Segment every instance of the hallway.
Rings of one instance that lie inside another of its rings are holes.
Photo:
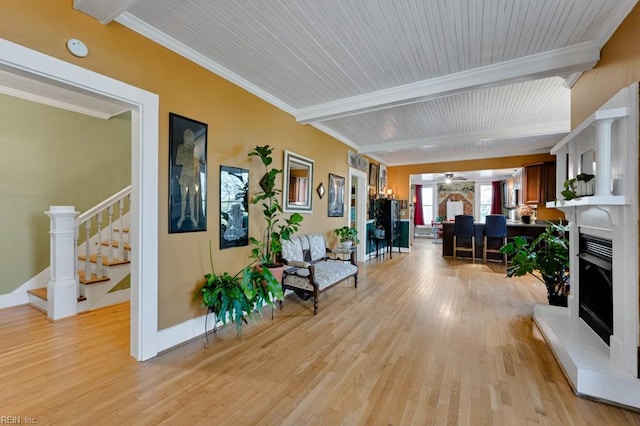
[[[313,316],[312,303],[290,295],[272,322],[270,308],[259,321],[244,327],[245,341],[236,338],[233,325],[209,336],[210,346],[204,349],[202,337],[141,364],[129,356],[128,303],[51,323],[40,313],[26,306],[0,310],[1,416],[34,417],[39,424],[330,424],[416,424],[506,425],[535,424],[560,425],[577,424],[640,425],[640,414],[574,396],[559,367],[531,320],[533,303],[545,302],[545,288],[532,279],[505,279],[502,265],[442,259],[441,248],[429,239],[416,239],[411,253],[372,261],[361,266],[358,288],[343,282],[321,294],[318,316]]]

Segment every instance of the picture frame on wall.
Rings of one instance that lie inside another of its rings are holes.
[[[195,232],[206,231],[207,217],[207,124],[170,112],[169,124],[169,233]]]
[[[234,247],[247,246],[249,241],[248,235],[249,217],[248,213],[249,197],[248,193],[249,183],[249,170],[241,168],[221,165],[220,168],[220,249],[224,249]]]
[[[337,175],[329,174],[328,197],[328,217],[344,217],[345,180],[345,178]]]
[[[378,178],[378,167],[376,164],[370,163],[369,168],[369,185],[372,186],[376,186],[377,188]]]

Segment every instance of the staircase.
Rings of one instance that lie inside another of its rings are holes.
[[[75,313],[80,313],[130,300],[130,273],[131,251],[129,235],[130,186],[76,217],[73,224],[73,244],[68,244],[65,250],[58,250],[59,244],[54,244],[55,232],[62,226],[54,224],[54,213],[49,214],[52,218],[51,233],[52,237],[51,252],[52,265],[62,262],[66,265],[73,262],[71,271],[75,271],[74,281],[77,288],[75,298],[76,308]],[[51,305],[49,292],[56,283],[55,268],[51,267],[52,274],[48,287],[27,290],[30,306],[47,314]],[[55,210],[53,205],[51,211]]]

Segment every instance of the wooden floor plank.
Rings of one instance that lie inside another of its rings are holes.
[[[29,306],[0,310],[0,380],[1,416],[27,416],[42,424],[352,424],[591,425],[640,425],[639,413],[574,396],[556,361],[532,321],[533,304],[545,301],[545,288],[532,279],[504,279],[504,266],[442,259],[441,248],[427,240],[418,240],[411,253],[362,265],[358,288],[343,282],[321,294],[318,315],[314,316],[311,302],[289,297],[271,321],[269,312],[262,319],[245,327],[245,341],[236,338],[233,325],[210,335],[210,344],[206,348],[202,337],[141,364],[129,357],[129,304],[122,304],[51,323]]]

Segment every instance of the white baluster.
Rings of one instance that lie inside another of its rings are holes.
[[[118,253],[118,258],[120,261],[124,260],[124,237],[123,239],[125,225],[123,217],[124,213],[124,198],[119,200],[119,230]]]
[[[90,226],[91,219],[89,218],[85,223],[85,280],[91,280],[90,255]]]
[[[130,249],[131,249],[131,232],[132,232],[130,220],[131,216],[130,211],[131,213],[131,196],[129,193],[126,197],[127,199],[128,213],[129,213],[128,217],[127,226],[129,233],[128,231],[127,244],[128,244]],[[126,261],[130,261],[131,250],[130,250],[126,252]]]
[[[103,278],[103,273],[102,248],[102,239],[101,232],[103,216],[103,212],[100,212],[96,215],[97,219],[97,243],[96,270],[96,274],[97,278]]]
[[[78,251],[79,229],[79,225],[75,227],[74,234],[74,244],[73,248],[74,248],[73,256],[74,260],[74,278],[77,288],[77,297],[81,296],[81,291],[78,270]]]
[[[113,205],[110,205],[107,210],[108,214],[109,237],[108,242],[108,262],[111,263],[113,262]]]

